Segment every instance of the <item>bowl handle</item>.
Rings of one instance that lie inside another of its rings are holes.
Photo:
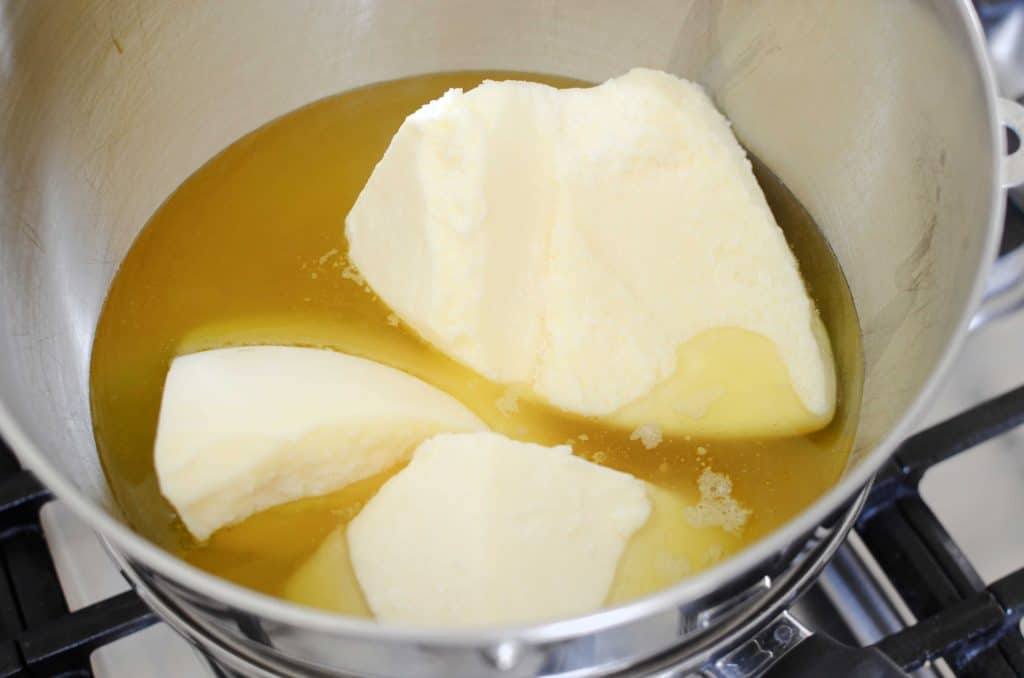
[[[1024,245],[999,258],[993,265],[984,297],[970,324],[972,330],[1024,307]],[[997,109],[1000,122],[1018,136],[1020,143],[1014,151],[1005,155],[1002,162],[1001,181],[1004,188],[1024,187],[1024,106],[1012,100],[999,99]]]
[[[1024,107],[1018,102],[1000,97],[997,101],[997,115],[1002,126],[1012,131],[1021,142],[1014,151],[1006,154],[1003,159],[1001,167],[1001,181],[1004,188],[1012,188],[1024,184]]]

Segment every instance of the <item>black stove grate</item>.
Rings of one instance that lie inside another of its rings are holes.
[[[30,472],[23,470],[9,449],[0,440],[0,590],[0,678],[31,676],[92,676],[90,657],[95,649],[153,624],[158,619],[133,591],[128,591],[72,612],[68,609],[40,523],[39,509],[52,497]]]
[[[928,661],[943,657],[958,676],[992,678],[1024,676],[1024,636],[1017,630],[1024,613],[1024,567],[987,587],[961,550],[923,500],[918,485],[930,467],[1024,423],[1024,385],[908,438],[877,477],[869,502],[856,526],[860,535],[919,623],[884,639],[875,645],[905,670],[913,670]],[[965,488],[965,491],[983,491],[983,488]]]

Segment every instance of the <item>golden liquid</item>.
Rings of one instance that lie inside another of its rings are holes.
[[[267,593],[279,596],[288,578],[331,532],[356,514],[389,474],[367,479],[332,494],[275,507],[218,532],[204,544],[193,541],[159,492],[153,464],[153,447],[164,377],[174,356],[205,349],[236,345],[277,344],[325,347],[379,361],[413,374],[460,399],[499,433],[543,444],[573,443],[576,454],[691,496],[705,467],[732,477],[734,497],[752,513],[738,536],[721,530],[719,546],[697,569],[735,551],[782,525],[836,482],[845,465],[855,429],[862,378],[858,324],[849,290],[828,244],[798,202],[770,172],[754,160],[756,175],[791,245],[832,342],[840,382],[837,416],[826,429],[800,437],[738,440],[667,439],[651,451],[622,431],[520,399],[518,412],[508,417],[496,405],[506,390],[438,353],[403,326],[388,323],[389,308],[344,274],[347,266],[343,219],[405,116],[451,87],[471,88],[484,79],[531,79],[562,87],[582,84],[562,78],[503,72],[463,72],[424,76],[371,86],[325,99],[279,118],[231,145],[197,171],[160,207],[140,234],[115,277],[98,324],[91,363],[91,399],[96,440],[109,483],[130,524],[142,534],[207,571]]]

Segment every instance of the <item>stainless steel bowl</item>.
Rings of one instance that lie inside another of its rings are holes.
[[[0,428],[23,462],[109,542],[147,598],[193,639],[253,672],[398,675],[588,675],[626,668],[674,648],[672,657],[715,658],[702,642],[799,585],[799,568],[823,562],[850,519],[836,519],[909,430],[961,343],[983,291],[1003,212],[1003,183],[1019,181],[1021,157],[1004,158],[1001,118],[979,31],[967,0],[705,0],[477,2],[209,0],[175,4],[152,0],[26,0],[0,4],[0,229]],[[107,286],[136,233],[161,201],[194,169],[230,142],[272,118],[322,96],[364,84],[424,72],[476,68],[517,69],[601,80],[638,65],[664,69],[705,83],[748,147],[779,175],[822,225],[847,275],[862,321],[866,374],[863,412],[852,458],[841,482],[791,523],[718,567],[644,600],[588,616],[535,626],[459,633],[400,628],[328,615],[260,595],[202,573],[128,530],[109,494],[96,454],[89,415],[88,363],[94,327]],[[1013,275],[984,312],[995,315],[1021,284]],[[720,649],[738,637],[722,635]]]

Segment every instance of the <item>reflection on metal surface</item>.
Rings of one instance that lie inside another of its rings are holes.
[[[857,643],[864,645],[871,644],[915,621],[914,617],[879,567],[857,534],[853,531],[819,580],[819,584],[836,609],[840,610]]]
[[[700,611],[696,617],[695,629],[700,630],[708,629],[728,615],[728,613],[743,607],[753,599],[766,593],[771,587],[772,582],[770,577],[765,576],[748,589],[723,602]]]
[[[787,652],[809,636],[811,632],[789,613],[784,612],[743,645],[733,650],[704,670],[705,675],[715,678],[749,678],[761,675],[766,671]]]

